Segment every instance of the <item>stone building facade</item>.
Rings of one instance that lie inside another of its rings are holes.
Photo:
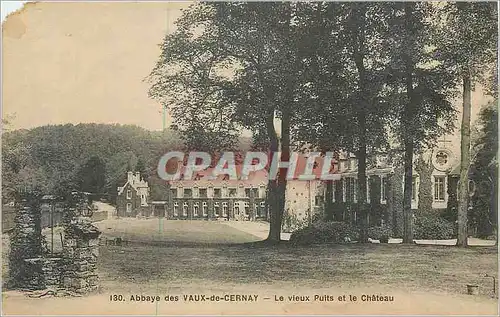
[[[149,204],[149,196],[150,190],[148,182],[144,181],[141,177],[139,172],[134,173],[129,171],[127,174],[127,181],[122,187],[118,187],[117,200],[117,217],[133,217],[148,213],[150,209]]]
[[[152,202],[152,209],[151,214],[163,216],[169,219],[197,219],[254,220],[266,220],[268,217],[266,203],[267,173],[264,171],[258,171],[250,174],[248,180],[230,180],[223,176],[210,180],[206,177],[212,173],[211,168],[197,174],[194,180],[182,180],[170,182],[170,190],[168,202]]]
[[[357,223],[359,218],[355,210],[354,206],[359,203],[357,195],[357,181],[358,163],[356,158],[353,154],[342,153],[335,164],[335,168],[338,178],[332,182],[332,195],[328,197],[326,189],[326,182],[317,180],[311,181],[297,181],[289,182],[287,189],[285,222],[285,230],[292,230],[298,224],[310,221],[318,215],[323,216],[329,199],[333,210],[333,220],[346,221]],[[413,171],[413,180],[411,208],[416,212],[432,212],[438,214],[456,212],[457,200],[457,188],[459,176],[459,159],[452,147],[444,141],[439,141],[435,149],[415,156]],[[366,194],[367,199],[366,203],[370,204],[369,220],[371,225],[388,224],[398,234],[402,224],[402,206],[404,182],[404,171],[399,159],[383,155],[368,159],[366,173],[367,177]]]
[[[252,172],[247,180],[229,180],[225,175],[212,180],[208,176],[212,174],[211,168],[196,174],[193,180],[169,181],[168,199],[163,201],[149,201],[147,183],[139,179],[138,174],[129,173],[129,180],[120,190],[118,210],[119,216],[156,216],[177,219],[265,220],[269,218],[266,200],[268,175],[266,170]],[[319,158],[311,171],[317,178],[313,180],[300,180],[296,177],[287,182],[284,221],[284,229],[288,231],[311,221],[318,216],[324,216],[327,206],[332,206],[334,220],[357,223],[359,218],[354,207],[358,203],[357,190],[358,161],[353,154],[343,153],[332,163],[330,174],[336,175],[331,182],[331,196],[327,197],[327,182],[319,179],[323,168]],[[413,172],[412,210],[432,210],[438,212],[453,209],[456,204],[456,191],[459,161],[452,149],[446,147],[446,142],[441,142],[435,149],[416,157]],[[397,158],[381,155],[367,159],[367,199],[366,203],[370,204],[370,225],[385,223],[397,227],[401,224],[404,180],[402,167]],[[309,155],[299,156],[296,167],[296,176],[303,173]],[[132,212],[126,212],[126,203],[132,203]],[[131,194],[130,199],[126,199],[126,190]],[[237,166],[237,173],[241,171],[241,167]]]

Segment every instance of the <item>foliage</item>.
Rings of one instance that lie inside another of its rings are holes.
[[[380,240],[384,238],[388,238],[392,236],[392,231],[390,227],[386,225],[382,225],[380,226],[373,226],[368,228],[367,233],[368,237],[376,240]]]
[[[335,243],[344,243],[356,240],[359,238],[359,231],[356,227],[344,222],[331,222],[319,221],[296,231],[291,234],[290,243],[301,244]]]
[[[74,189],[109,195],[112,201],[115,194],[117,186],[121,186],[126,178],[126,171],[135,169],[138,164],[138,158],[144,162],[144,172],[148,174],[156,174],[157,163],[160,156],[170,149],[182,148],[183,144],[177,135],[171,131],[159,132],[150,132],[136,126],[93,124],[84,124],[74,125],[65,125],[43,126],[28,130],[15,130],[2,134],[2,197],[5,203],[11,201],[14,197],[15,191],[32,188],[36,188],[45,193],[61,194]]]
[[[292,232],[300,229],[306,226],[307,226],[308,220],[309,219],[300,219],[294,214],[289,214],[287,209],[287,211],[283,217],[282,230],[285,232]],[[304,213],[307,214],[308,212]]]
[[[472,209],[469,214],[471,223],[477,230],[480,236],[492,234],[493,230],[497,225],[498,195],[498,117],[497,100],[487,105],[481,110],[477,124],[478,128],[478,135],[473,141],[473,160],[470,173],[475,186],[475,190],[472,197]]]
[[[103,193],[105,184],[105,164],[103,160],[97,156],[93,156],[81,167],[77,173],[77,181],[79,190],[96,194],[98,195]]]
[[[416,217],[414,224],[414,239],[426,239],[439,240],[452,239],[456,237],[455,233],[456,229],[455,230],[456,225],[452,222],[435,215],[421,215]]]

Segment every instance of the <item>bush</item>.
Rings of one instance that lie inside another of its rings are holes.
[[[367,231],[367,234],[369,238],[377,240],[386,239],[391,238],[389,237],[393,234],[391,230],[388,226],[384,225],[380,225],[382,226],[377,226],[369,227]]]
[[[427,239],[438,240],[453,239],[455,235],[455,223],[447,220],[440,217],[432,217],[429,216],[425,217],[416,217],[414,225],[414,239]]]
[[[288,209],[283,217],[282,228],[283,232],[292,232],[300,229],[306,226],[308,222],[307,218],[303,219],[299,219],[295,214],[289,214]]]
[[[341,222],[332,222],[318,221],[309,226],[303,228],[295,231],[291,234],[290,242],[298,244],[334,243],[345,243],[359,238],[359,230],[347,223]]]

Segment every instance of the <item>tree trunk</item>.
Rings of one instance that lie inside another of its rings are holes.
[[[463,111],[461,131],[461,153],[460,176],[458,204],[458,234],[457,245],[460,247],[467,247],[467,218],[469,198],[468,185],[468,176],[470,161],[470,128],[471,106],[471,82],[470,75],[467,73],[463,78]]]
[[[367,232],[368,222],[368,210],[366,202],[366,144],[366,130],[365,125],[366,121],[365,112],[363,108],[358,117],[360,126],[359,137],[359,142],[360,144],[357,157],[358,161],[358,181],[357,196],[358,208],[361,220],[360,243],[364,243],[368,242]]]
[[[405,142],[404,170],[404,179],[403,202],[403,243],[409,244],[413,243],[413,216],[411,206],[412,191],[413,167],[413,140],[409,140]]]
[[[281,225],[282,217],[278,214],[279,207],[277,203],[278,201],[278,186],[277,180],[269,179],[268,184],[268,194],[267,198],[270,224],[270,228],[268,236],[266,240],[270,242],[276,243],[281,240]],[[270,139],[269,154],[270,161],[274,156],[274,153],[278,151],[278,138],[274,126],[274,109],[271,110],[269,112],[266,119],[266,127],[269,138]],[[267,166],[271,166],[270,162]]]
[[[268,241],[277,242],[281,241],[281,231],[283,215],[284,215],[286,194],[287,177],[287,168],[280,168],[276,185],[275,215],[274,223],[271,223],[269,235],[267,239]],[[288,162],[290,158],[290,114],[286,112],[282,115],[281,126],[281,162]]]
[[[419,214],[425,213],[429,213],[436,214],[432,209],[432,196],[433,198],[432,189],[432,174],[433,168],[431,160],[432,157],[426,158],[422,153],[417,162],[415,169],[418,174],[419,179],[418,198],[418,210]]]
[[[413,75],[414,63],[411,57],[411,51],[404,52],[407,101],[406,107],[401,121],[405,123],[404,132],[404,179],[403,202],[403,243],[409,244],[413,244],[413,216],[411,207],[413,171],[414,134],[414,113],[416,106],[414,103],[413,90]],[[405,18],[406,44],[406,49],[410,50],[413,46],[411,30],[412,30],[413,3],[406,2],[405,5]]]
[[[357,198],[357,211],[360,216],[361,224],[360,239],[360,243],[364,243],[368,242],[367,232],[368,220],[368,216],[366,202],[366,156],[367,152],[366,147],[366,120],[367,98],[367,88],[366,69],[364,63],[365,41],[365,22],[364,18],[366,13],[366,9],[365,4],[360,4],[356,13],[359,19],[356,37],[357,41],[354,45],[353,55],[359,78],[359,90],[360,100],[357,106],[357,111],[359,147],[357,152],[358,168],[357,177],[358,175]]]

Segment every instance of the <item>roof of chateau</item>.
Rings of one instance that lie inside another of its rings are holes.
[[[235,169],[237,179],[230,179],[228,175],[218,175],[215,179],[211,176],[216,168],[208,168],[202,171],[194,172],[192,179],[170,181],[170,184],[175,187],[179,186],[186,187],[198,187],[221,186],[236,187],[240,186],[249,187],[267,186],[268,177],[268,173],[266,169],[250,172],[247,179],[242,179],[243,169],[243,164],[236,164]],[[298,180],[298,176],[303,174],[306,168],[307,162],[307,157],[303,155],[299,155],[298,157],[293,180]],[[317,158],[316,165],[313,169],[312,174],[319,179],[322,173],[322,162],[321,158]],[[329,173],[337,173],[336,166],[332,164],[329,170]],[[180,173],[183,176],[186,171],[186,166],[181,166]],[[174,172],[169,170],[169,173]]]

